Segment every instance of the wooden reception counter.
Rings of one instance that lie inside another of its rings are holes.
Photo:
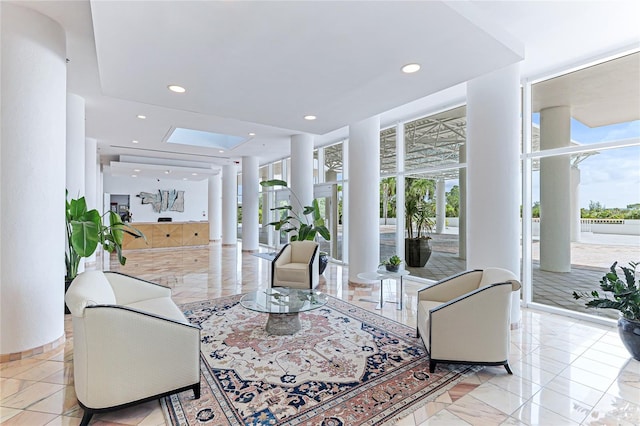
[[[123,249],[134,249],[189,246],[206,245],[209,243],[209,223],[204,221],[202,222],[159,222],[155,223],[143,222],[133,222],[131,225],[141,231],[146,236],[146,241],[142,238],[134,238],[125,233],[123,244]]]

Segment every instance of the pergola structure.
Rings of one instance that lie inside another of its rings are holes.
[[[459,179],[459,163],[460,149],[466,142],[466,107],[462,106],[431,116],[418,119],[405,124],[405,174],[428,179]],[[380,131],[380,158],[381,176],[388,176],[397,174],[396,161],[396,128],[392,127]],[[343,158],[340,144],[325,147],[325,169],[338,173],[342,171]],[[540,128],[535,124],[532,129],[532,150],[537,152],[540,148]],[[571,163],[574,168],[583,160],[597,152],[575,154],[571,155]],[[534,159],[533,164],[533,170],[539,170],[539,159]],[[579,142],[571,141],[571,146],[580,146]]]

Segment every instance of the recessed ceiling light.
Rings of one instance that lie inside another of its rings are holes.
[[[224,153],[224,150],[219,150],[219,153]]]
[[[144,115],[137,115],[137,118],[141,119],[145,119],[148,118]]]
[[[136,144],[140,142],[137,140],[132,140],[132,143]]]
[[[188,180],[188,178],[184,177],[183,179],[184,181]]]
[[[305,114],[304,119],[307,120],[311,121],[316,119],[317,117],[314,115],[306,115]]]
[[[182,93],[186,92],[186,89],[184,87],[177,85],[169,85],[168,88],[171,91],[177,93]]]
[[[170,170],[167,170],[163,173],[168,174],[170,173]]]
[[[402,72],[407,73],[414,73],[418,71],[421,67],[419,64],[415,63],[412,63],[405,65],[401,68]]]
[[[196,176],[199,174],[195,173],[192,173],[192,176]]]
[[[248,133],[249,136],[253,136],[257,135],[253,132]]]
[[[134,172],[138,173],[139,172],[142,170],[138,169],[134,169]]]
[[[132,178],[136,178],[138,176],[136,174],[132,174],[131,176]]]

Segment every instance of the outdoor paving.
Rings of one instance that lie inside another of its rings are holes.
[[[541,270],[539,264],[539,242],[535,240],[532,246],[532,277],[533,283],[532,302],[608,318],[618,319],[618,311],[588,309],[584,307],[584,301],[572,299],[573,291],[590,291],[599,289],[599,282],[614,261],[626,266],[631,261],[640,261],[640,236],[591,234],[583,233],[580,243],[571,243],[572,257],[571,272],[560,273]],[[441,234],[432,234],[432,254],[424,268],[405,267],[413,276],[436,281],[459,273],[467,269],[466,260],[458,258],[458,236],[453,229]],[[381,226],[380,235],[380,258],[384,259],[396,254],[395,243],[395,226]],[[320,249],[328,251],[328,244],[324,243]],[[340,249],[339,259],[341,255],[341,244],[337,244]]]

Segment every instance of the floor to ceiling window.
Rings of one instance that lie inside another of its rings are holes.
[[[464,157],[466,138],[466,108],[463,106],[405,123],[404,127],[404,166],[405,188],[404,194],[405,210],[404,224],[408,223],[407,216],[415,216],[412,221],[414,228],[420,223],[421,217],[426,216],[425,224],[427,233],[430,238],[431,253],[425,266],[408,267],[412,275],[437,280],[465,270],[466,264],[464,221],[465,213],[463,199],[465,185],[461,185],[460,175],[465,172]],[[405,236],[409,236],[406,228]],[[413,229],[413,234],[419,230]]]
[[[571,295],[574,290],[598,289],[600,280],[614,261],[624,265],[640,259],[640,90],[638,79],[640,68],[640,53],[636,53],[534,83],[530,89],[532,106],[529,153],[525,151],[525,160],[531,167],[530,192],[531,204],[527,210],[531,223],[530,253],[531,287],[530,300],[534,303],[613,318],[617,318],[617,311],[585,310],[583,301],[574,301]]]

